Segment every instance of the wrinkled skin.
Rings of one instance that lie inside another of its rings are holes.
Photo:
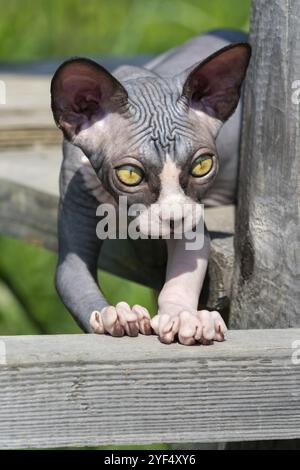
[[[88,332],[117,336],[155,333],[165,344],[177,340],[184,345],[205,344],[225,340],[226,326],[218,312],[198,311],[198,302],[208,264],[210,247],[209,234],[205,229],[203,245],[191,250],[186,249],[186,236],[201,220],[202,212],[200,204],[215,205],[233,202],[235,195],[241,110],[239,103],[241,87],[250,56],[250,47],[244,43],[228,46],[229,42],[216,33],[195,38],[176,50],[165,54],[143,68],[121,67],[112,75],[94,62],[84,59],[68,61],[59,68],[51,82],[52,108],[55,120],[65,136],[60,185],[61,195],[59,218],[59,258],[56,276],[56,287],[63,301],[81,327]],[[158,311],[151,321],[149,313],[142,305],[130,306],[125,302],[109,305],[97,284],[97,261],[102,242],[96,235],[97,218],[96,210],[99,204],[109,203],[117,207],[120,196],[126,196],[131,209],[136,204],[143,204],[143,209],[136,219],[140,232],[148,237],[168,233],[169,229],[176,230],[184,220],[184,235],[180,241],[171,236],[167,239],[168,259],[165,283],[158,299]],[[137,184],[130,186],[118,177],[117,168],[134,165],[143,176]],[[209,157],[211,164],[209,171],[200,178],[191,172],[198,158]],[[179,209],[188,206],[187,214]]]

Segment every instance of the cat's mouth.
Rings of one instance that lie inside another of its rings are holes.
[[[166,238],[167,238],[168,235],[172,240],[176,235],[180,235],[182,236],[187,232],[191,233],[192,232],[196,233],[198,224],[196,223],[189,227],[188,230],[185,228],[184,223],[179,223],[177,224],[170,221],[170,225],[166,227],[165,225],[163,226],[165,230],[162,230],[162,227],[159,228],[164,232],[159,235],[159,239]]]
[[[176,207],[164,206],[153,207],[153,205],[147,210],[141,213],[136,220],[138,224],[140,233],[150,238],[179,239],[186,238],[184,234],[191,234],[191,232],[197,232],[201,227],[199,224],[202,219],[202,211],[200,205],[193,204],[185,205],[177,205]]]

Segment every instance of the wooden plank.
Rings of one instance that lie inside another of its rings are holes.
[[[300,166],[300,103],[297,82],[300,76],[300,2],[295,1],[275,0],[271,2],[256,0],[253,4],[252,22],[250,38],[253,52],[246,83],[244,107],[244,121],[241,154],[240,188],[238,202],[236,246],[236,265],[233,290],[233,301],[231,309],[231,326],[235,328],[271,328],[296,327],[300,326],[300,232],[299,228],[300,212],[299,170]]]
[[[1,151],[0,164],[0,178],[8,182],[16,183],[26,189],[33,190],[55,196],[57,201],[59,190],[59,173],[62,160],[62,153],[61,146],[48,147],[44,146],[38,146],[38,147],[27,149],[24,148]]]
[[[0,372],[0,448],[21,448],[96,445],[128,443],[175,442],[211,442],[300,437],[300,354],[293,348],[299,344],[300,329],[274,330],[230,331],[226,342],[207,347],[203,346],[187,347],[178,344],[162,345],[156,337],[118,338],[93,335],[26,336],[0,338],[1,351]]]
[[[50,84],[51,76],[47,76],[1,74],[1,79],[4,80],[6,87],[6,104],[1,106],[0,121],[0,149],[4,149],[40,145],[57,145],[61,140],[61,135],[54,123],[51,111],[50,102]]]

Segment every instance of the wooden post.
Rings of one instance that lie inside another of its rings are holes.
[[[236,255],[230,323],[231,328],[285,328],[300,325],[300,229],[299,225],[300,203],[300,65],[300,2],[296,0],[253,0],[250,40],[253,50],[252,57],[248,72],[245,95],[239,190],[235,244]]]

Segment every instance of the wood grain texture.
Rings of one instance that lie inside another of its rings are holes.
[[[250,40],[253,51],[246,82],[239,190],[239,199],[235,242],[236,258],[231,311],[231,327],[236,328],[280,328],[300,325],[300,231],[299,227],[300,205],[300,107],[295,94],[295,81],[300,79],[300,2],[281,0],[255,0],[253,5]]]
[[[281,330],[230,331],[226,342],[205,346],[186,347],[178,344],[162,345],[156,337],[114,338],[108,336],[82,335],[0,337],[2,356],[0,367],[0,448],[44,447],[161,442],[207,442],[300,437],[300,354],[293,347],[293,342],[300,339],[300,329]],[[292,363],[292,353],[298,363]]]

